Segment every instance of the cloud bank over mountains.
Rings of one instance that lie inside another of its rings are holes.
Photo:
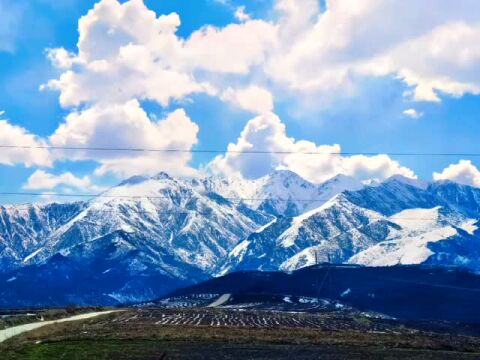
[[[341,145],[318,145],[308,140],[296,140],[287,135],[286,127],[279,117],[272,113],[266,113],[249,121],[235,143],[228,144],[228,154],[218,156],[211,162],[210,169],[214,172],[250,178],[260,178],[275,169],[286,169],[291,170],[308,180],[315,183],[323,182],[339,174],[354,176],[361,180],[373,179],[381,181],[395,174],[400,174],[407,177],[416,178],[415,174],[412,170],[402,166],[397,162],[386,155],[368,156],[361,155],[341,156]],[[251,155],[243,152],[266,151],[267,153],[257,154],[253,160]]]
[[[295,98],[322,98],[355,91],[358,82],[365,78],[392,77],[406,85],[404,96],[415,101],[440,102],[444,98],[480,93],[480,49],[475,45],[480,35],[480,2],[465,0],[452,7],[450,1],[442,0],[413,1],[349,0],[326,1],[324,10],[317,0],[276,0],[269,20],[252,18],[246,8],[233,8],[237,21],[220,28],[206,25],[185,38],[177,35],[182,19],[175,13],[158,15],[146,7],[142,0],[101,0],[78,22],[78,48],[73,52],[61,48],[49,49],[46,54],[60,75],[41,86],[43,91],[58,91],[60,105],[70,113],[50,136],[42,138],[4,120],[0,121],[0,143],[35,146],[82,147],[103,147],[192,150],[199,143],[198,132],[203,131],[181,106],[195,94],[206,94],[249,113],[251,117],[236,140],[228,145],[228,153],[218,155],[201,169],[231,176],[257,178],[275,169],[289,169],[314,182],[322,182],[339,173],[365,179],[383,180],[395,174],[416,178],[415,172],[387,155],[367,156],[363,155],[343,156],[339,144],[321,144],[289,137],[285,124],[275,113],[275,99],[278,94],[286,94]],[[194,176],[200,171],[191,165],[192,153],[74,151],[13,149],[0,155],[0,164],[19,164],[48,168],[61,161],[93,161],[98,164],[92,176],[111,174],[122,177],[138,174],[152,174],[162,170],[178,176]],[[55,175],[40,170],[27,181],[26,188],[52,188],[64,184],[76,188],[84,184],[86,188],[93,186],[91,178],[77,177],[70,173]],[[433,175],[435,180],[448,179],[480,186],[480,172],[471,162],[463,160]],[[149,115],[143,106],[148,101],[173,110],[159,120]],[[417,118],[423,115],[412,108],[404,111],[406,116]],[[265,151],[270,153],[247,155],[241,151]],[[320,155],[305,155],[305,151],[324,153]]]

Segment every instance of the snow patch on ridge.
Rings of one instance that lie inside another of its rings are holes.
[[[439,211],[442,207],[438,206],[430,209],[408,209],[400,212],[389,217],[389,220],[401,226],[405,230],[418,232],[419,231],[426,231],[433,227],[437,227],[437,223],[440,217]]]
[[[38,249],[23,259],[24,264],[25,263],[29,261],[29,260],[33,258],[40,253],[43,249],[41,248],[39,249]]]
[[[428,243],[442,241],[457,234],[457,230],[451,226],[445,227],[436,229],[432,231],[415,236],[409,236],[396,240],[385,241],[371,247],[355,255],[349,259],[348,263],[370,266],[386,266],[403,265],[420,264],[427,260],[430,256],[434,254],[428,247]]]
[[[298,235],[299,230],[305,220],[335,205],[336,204],[336,200],[338,196],[336,196],[317,208],[304,213],[294,218],[291,226],[284,232],[279,236],[279,243],[282,247],[287,248],[295,244],[295,239]]]
[[[477,227],[478,221],[478,220],[473,219],[469,219],[469,220],[459,225],[458,227],[467,232],[468,234],[473,235],[478,229],[478,225]]]

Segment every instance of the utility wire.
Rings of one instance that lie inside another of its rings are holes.
[[[55,193],[18,192],[0,192],[0,196],[4,195],[9,196],[15,196],[19,195],[26,196],[50,196],[65,197],[96,198],[128,199],[172,199],[171,197],[165,196],[132,195],[114,195],[92,194],[77,194]],[[330,200],[333,198],[325,199],[312,199],[308,200],[304,199],[291,199],[269,198],[229,198],[222,197],[223,199],[239,201],[263,201],[272,200],[281,201],[325,202]],[[385,220],[394,222],[397,220],[418,221],[428,221],[439,220],[436,218],[420,218],[416,217],[412,218],[404,217],[397,217],[393,215],[390,217],[384,217],[368,216],[369,219],[374,220]],[[4,209],[9,207],[29,209],[32,207],[24,204],[19,205],[11,204],[7,205],[0,205],[0,209]],[[81,211],[87,210],[95,212],[118,213],[118,211],[112,210],[86,208]],[[140,211],[136,210],[135,213],[144,213],[151,214],[151,211]],[[124,210],[132,210],[131,208]]]
[[[0,192],[0,196],[47,196],[70,197],[93,198],[121,198],[144,199],[142,198],[151,199],[170,199],[173,198],[168,196],[162,195],[119,195],[97,194],[64,193],[55,193],[49,192],[45,193],[37,192]],[[248,198],[230,197],[226,197],[219,195],[223,199],[235,201],[264,201],[268,200],[286,202],[290,201],[303,202],[325,202],[330,200],[332,198],[322,199],[297,199],[289,198],[291,199],[275,198]]]
[[[114,198],[123,199],[172,199],[172,196],[160,195],[111,195],[100,193],[94,194],[72,193],[41,192],[0,192],[0,196],[40,196],[44,197],[48,196],[57,197],[69,197],[73,198],[77,197],[84,198],[109,198],[116,199]],[[299,202],[326,202],[332,200],[333,196],[329,198],[298,199],[296,198],[281,198],[271,197],[253,198],[231,197],[226,197],[219,194],[217,195],[222,199],[234,201],[260,201]],[[203,193],[204,196],[211,199],[208,195],[208,193]]]
[[[331,152],[309,151],[282,151],[260,150],[244,150],[212,149],[169,149],[141,148],[107,147],[86,147],[64,146],[54,146],[8,145],[0,145],[0,148],[5,149],[33,149],[56,150],[94,151],[107,151],[112,152],[116,151],[127,152],[149,152],[172,153],[222,153],[245,154],[278,154],[321,155],[333,155],[344,156],[361,155],[372,156],[379,155],[402,156],[448,156],[471,157],[479,157],[480,153],[452,153],[414,152]]]

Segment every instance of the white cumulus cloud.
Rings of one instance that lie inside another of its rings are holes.
[[[234,15],[237,20],[242,22],[247,21],[251,19],[250,15],[245,11],[245,6],[240,6],[236,8],[235,11]]]
[[[453,7],[450,0],[401,1],[359,0],[326,0],[322,7],[317,0],[275,0],[270,20],[252,19],[239,7],[236,22],[222,27],[204,26],[185,38],[176,35],[182,19],[177,14],[159,15],[147,8],[142,0],[100,0],[79,22],[78,48],[72,53],[64,49],[51,49],[46,53],[55,66],[61,70],[59,77],[48,82],[44,87],[59,90],[61,106],[72,111],[49,139],[54,145],[168,148],[190,149],[197,141],[198,126],[190,120],[183,110],[177,110],[159,122],[148,117],[140,105],[144,99],[166,106],[196,93],[207,93],[260,116],[249,122],[236,142],[229,145],[232,150],[258,149],[293,153],[248,156],[230,153],[215,158],[209,166],[217,171],[255,177],[276,168],[288,168],[313,181],[319,182],[338,173],[380,179],[396,174],[415,177],[414,172],[386,155],[371,156],[303,155],[297,152],[341,152],[340,145],[321,145],[288,137],[284,124],[273,114],[274,94],[283,94],[283,89],[315,101],[354,89],[358,81],[367,77],[390,77],[403,82],[413,100],[439,102],[444,95],[456,97],[469,93],[480,94],[480,51],[477,44],[480,33],[480,3],[475,0],[459,0]],[[155,172],[161,169],[178,174],[191,174],[190,154],[77,152],[55,155],[61,160],[72,154],[73,158],[99,161],[97,174],[114,173],[124,175]],[[404,111],[405,116],[416,117],[423,115],[412,108]],[[269,84],[267,89],[253,84]]]
[[[423,113],[419,112],[415,109],[414,108],[410,108],[403,111],[403,114],[407,116],[415,119],[419,118],[423,116]]]
[[[48,149],[43,148],[48,144],[36,135],[30,133],[25,129],[19,126],[14,125],[5,120],[0,120],[0,145],[9,146],[21,146],[14,148],[5,148],[0,151],[0,164],[8,165],[23,164],[28,167],[33,166],[52,166],[52,159]]]
[[[479,75],[480,53],[476,40],[480,34],[480,2],[469,0],[459,0],[454,8],[448,0],[405,1],[353,0],[327,0],[325,12],[321,12],[314,0],[277,0],[277,7],[281,14],[279,46],[267,60],[265,69],[272,79],[298,91],[307,92],[328,92],[334,89],[349,89],[359,78],[389,76],[396,77],[412,88],[413,99],[421,101],[440,101],[440,92],[452,96],[460,96],[466,93],[480,93],[480,79]]]
[[[310,141],[302,140],[297,140],[287,135],[285,125],[278,116],[272,113],[268,113],[256,117],[248,122],[236,142],[228,145],[228,152],[215,158],[208,166],[211,171],[232,176],[240,176],[248,178],[258,178],[276,169],[288,169],[313,182],[320,183],[338,174],[350,175],[362,180],[373,179],[380,181],[396,174],[400,174],[412,178],[417,178],[413,171],[403,166],[386,155],[366,156],[362,155],[346,156],[341,155],[341,148],[338,144],[330,145],[318,145]],[[263,152],[254,155],[241,152]]]
[[[245,110],[255,113],[260,114],[272,111],[273,109],[273,97],[271,93],[264,88],[253,85],[246,88],[236,90],[230,87],[225,90],[221,96],[222,99],[231,103]]]
[[[169,153],[150,151],[143,152],[133,151],[90,151],[84,150],[56,152],[59,159],[93,160],[101,163],[96,173],[102,175],[110,172],[123,176],[142,174],[154,174],[161,170],[167,171],[177,175],[186,175],[191,174],[195,171],[188,165],[192,155],[188,152],[197,142],[197,136],[199,128],[187,115],[183,109],[179,109],[167,115],[165,119],[157,120],[149,118],[136,99],[122,104],[100,104],[82,111],[70,113],[66,119],[49,139],[52,145],[60,147],[73,147],[143,149],[157,150],[172,149],[188,150],[183,153]]]
[[[433,177],[435,181],[448,180],[460,183],[477,187],[480,187],[480,170],[469,160],[461,160],[456,164],[451,164],[447,167],[440,173],[434,172]]]
[[[64,49],[50,49],[47,54],[55,66],[65,70],[58,79],[53,79],[43,86],[60,91],[60,102],[65,107],[94,102],[124,102],[133,98],[153,100],[165,106],[173,99],[182,99],[186,96],[199,92],[216,93],[215,88],[207,81],[198,81],[195,73],[204,72],[229,73],[247,73],[251,66],[262,62],[269,45],[276,40],[274,26],[263,21],[251,20],[238,24],[231,24],[221,28],[206,26],[193,33],[185,40],[175,35],[181,20],[176,13],[158,16],[146,7],[142,0],[133,0],[121,3],[116,0],[102,0],[79,21],[79,31],[78,50],[77,54],[68,52]]]
[[[211,95],[226,96],[231,103],[254,112],[270,111],[273,106],[271,95],[267,90],[255,87],[239,90],[222,90],[222,81],[213,81],[217,74],[241,76],[248,74],[250,68],[263,62],[267,51],[276,40],[276,26],[266,21],[245,19],[239,24],[230,24],[222,28],[205,26],[194,32],[186,39],[177,36],[176,32],[181,22],[179,16],[175,13],[160,16],[148,9],[141,0],[133,0],[122,2],[115,0],[100,0],[79,22],[79,36],[76,52],[71,52],[61,48],[47,50],[47,55],[53,65],[62,70],[60,77],[51,80],[41,88],[58,90],[61,105],[72,111],[49,138],[51,144],[57,146],[174,149],[188,150],[183,153],[74,151],[65,152],[55,151],[56,159],[93,160],[99,163],[96,174],[114,173],[121,176],[136,174],[150,174],[163,170],[178,175],[192,174],[196,171],[188,165],[192,155],[187,152],[197,141],[198,126],[189,119],[184,110],[176,110],[160,121],[149,118],[140,104],[144,100],[153,101],[165,107],[175,100],[182,100],[194,93],[204,92]]]
[[[83,191],[87,190],[98,191],[100,188],[94,185],[90,177],[89,176],[79,177],[76,176],[70,172],[66,172],[58,175],[52,174],[43,170],[36,170],[28,179],[26,183],[23,186],[24,189],[33,190],[50,190],[60,186],[64,186],[81,190]]]

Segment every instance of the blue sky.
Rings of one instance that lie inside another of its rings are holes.
[[[0,0],[0,16],[10,19],[6,26],[0,26],[0,109],[4,127],[0,129],[0,141],[8,145],[94,146],[198,149],[249,150],[388,153],[403,152],[438,153],[480,153],[478,141],[480,100],[480,50],[477,41],[480,30],[480,5],[468,0],[460,1],[457,9],[448,12],[449,1],[404,2],[400,5],[380,5],[367,0],[360,5],[348,0],[320,2],[316,0],[197,0],[193,1],[167,0],[123,1],[105,0],[85,18],[85,24],[79,29],[78,20],[92,9],[97,1],[77,0],[29,0],[21,3]],[[37,157],[39,151],[12,152],[3,148],[0,158],[0,191],[40,191],[95,192],[135,173],[150,174],[163,170],[181,176],[194,176],[209,172],[231,176],[258,177],[276,168],[288,168],[314,182],[321,182],[339,172],[362,179],[373,178],[382,180],[396,173],[426,179],[448,179],[480,187],[480,158],[461,156],[416,156],[342,157],[325,155],[311,156],[259,156],[236,154],[197,154],[174,157],[157,154],[141,157],[131,153],[110,155],[94,153],[48,152]],[[25,200],[11,197],[0,202],[16,202]],[[85,41],[78,49],[79,36]],[[63,77],[63,82],[48,82]],[[66,80],[67,72],[75,75]]]

